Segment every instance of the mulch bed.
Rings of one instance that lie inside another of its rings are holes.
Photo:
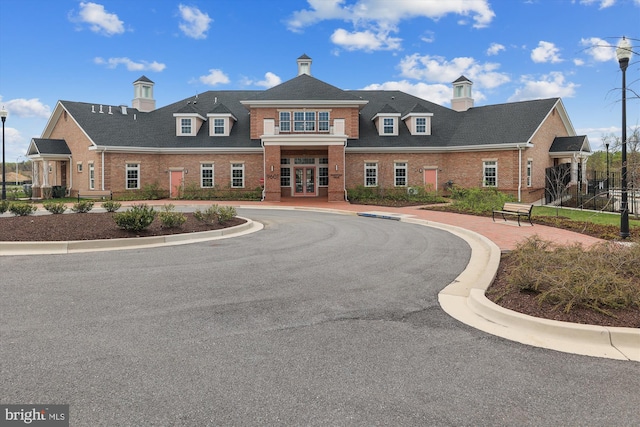
[[[236,217],[227,222],[223,225],[204,223],[195,219],[192,213],[185,213],[187,220],[182,226],[173,228],[163,228],[157,217],[147,229],[137,232],[133,232],[120,229],[112,218],[113,213],[90,213],[51,214],[28,216],[6,216],[0,217],[0,241],[62,241],[108,239],[145,237],[205,231],[226,228],[247,222],[246,220]]]

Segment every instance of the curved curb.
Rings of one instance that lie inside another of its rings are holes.
[[[264,226],[247,218],[239,217],[246,220],[246,223],[227,228],[200,232],[135,238],[108,239],[98,240],[63,241],[53,242],[0,242],[0,256],[19,255],[70,254],[75,253],[146,248],[186,244],[239,236],[262,230]]]

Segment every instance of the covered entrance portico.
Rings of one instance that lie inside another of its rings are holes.
[[[331,136],[308,138],[297,136],[295,142],[291,140],[291,135],[282,136],[271,138],[263,137],[265,178],[264,183],[264,201],[279,202],[284,197],[315,197],[326,198],[328,202],[345,201],[345,174],[344,176],[346,138]]]
[[[52,190],[56,187],[63,189],[67,193],[71,187],[71,172],[70,168],[71,160],[71,152],[64,140],[32,138],[27,154],[28,158],[32,161],[32,197],[47,199],[54,196]]]

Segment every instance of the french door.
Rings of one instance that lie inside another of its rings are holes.
[[[294,196],[316,196],[316,167],[295,167],[294,170],[295,183],[294,188]]]

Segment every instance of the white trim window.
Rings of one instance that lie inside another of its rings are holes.
[[[532,172],[533,160],[529,159],[527,162],[526,177],[526,183],[527,187],[531,187],[532,185]]]
[[[427,124],[427,118],[425,117],[416,117],[415,120],[416,130],[416,134],[426,134]]]
[[[318,167],[318,186],[323,187],[327,187],[329,184],[329,168],[325,166],[322,166]]]
[[[126,189],[140,189],[140,163],[126,163]]]
[[[201,183],[201,188],[214,188],[214,163],[201,163],[200,168]]]
[[[244,163],[231,163],[231,188],[244,188],[245,182]]]
[[[319,111],[318,114],[318,131],[321,132],[329,132],[330,128],[330,113],[327,111]]]
[[[382,133],[386,135],[391,135],[395,134],[395,118],[382,118],[383,124],[383,131]]]
[[[407,186],[407,177],[408,167],[406,162],[395,162],[394,165],[394,186],[399,187],[403,187]]]
[[[94,191],[95,187],[95,168],[94,163],[89,163],[88,165],[89,171],[89,175],[88,173],[89,179],[89,189]]]
[[[192,131],[192,123],[193,119],[191,118],[182,118],[180,119],[181,129],[181,135],[191,135]]]
[[[364,167],[365,182],[364,183],[365,187],[376,187],[378,184],[378,162],[365,162]]]
[[[226,131],[225,130],[225,122],[226,120],[222,118],[214,118],[213,121],[213,131],[214,135],[225,135]]]
[[[279,131],[282,132],[290,132],[291,130],[291,113],[287,111],[288,112],[283,111],[279,113]]]
[[[483,162],[483,187],[497,187],[498,177],[498,166],[496,160],[488,160]]]

